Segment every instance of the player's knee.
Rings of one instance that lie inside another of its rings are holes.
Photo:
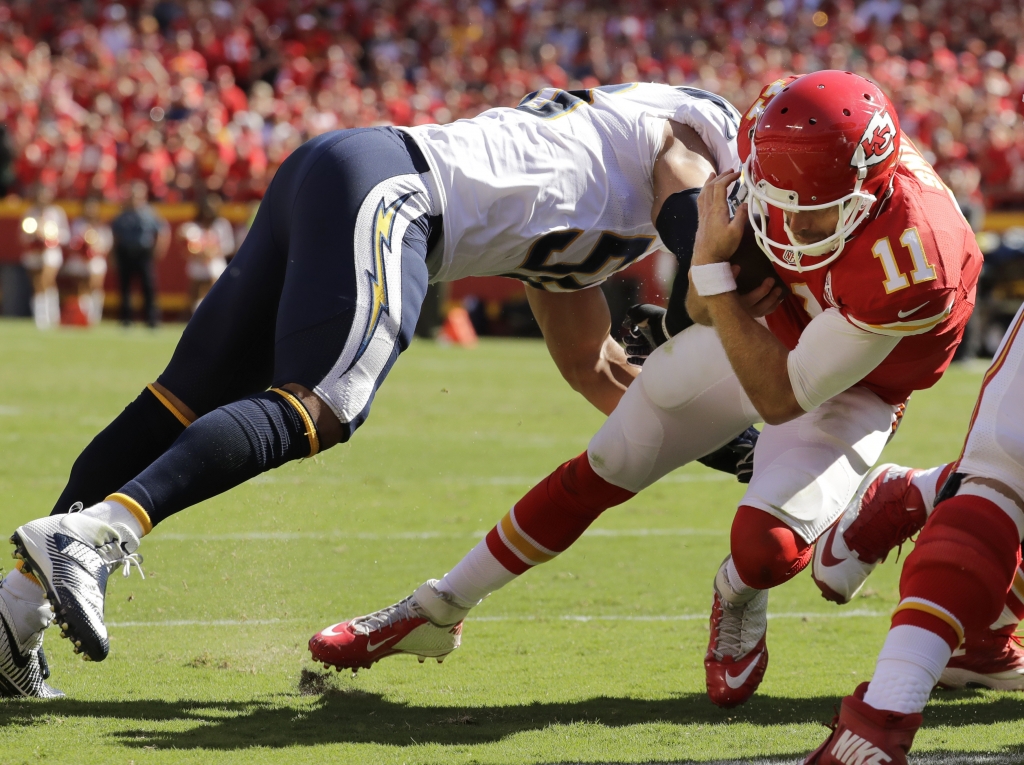
[[[635,493],[644,488],[653,468],[662,440],[663,431],[662,424],[652,412],[633,398],[638,394],[630,388],[616,409],[589,443],[587,453],[590,465],[595,473],[609,483]]]
[[[902,598],[920,597],[937,602],[959,618],[965,626],[982,627],[992,623],[1001,611],[1019,561],[1020,544],[1016,527],[1003,510],[991,502],[976,496],[955,496],[940,504],[929,519],[903,569],[900,588]]]
[[[349,428],[343,425],[329,405],[315,393],[302,385],[295,383],[287,383],[280,388],[290,394],[298,401],[305,413],[304,419],[308,418],[307,425],[316,441],[317,447],[316,451],[323,451],[339,443],[348,441],[351,434]]]
[[[782,521],[756,508],[741,505],[738,509],[731,529],[731,552],[736,569],[744,583],[751,587],[766,589],[786,582],[806,567],[810,560],[813,548]]]

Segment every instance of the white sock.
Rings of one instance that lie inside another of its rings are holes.
[[[875,672],[864,698],[865,703],[875,708],[904,714],[919,713],[924,709],[930,694],[951,656],[951,650],[944,639],[932,632],[913,625],[899,625],[890,630],[879,655]]]
[[[761,590],[749,586],[742,580],[734,563],[732,555],[722,564],[716,577],[716,584],[723,599],[731,605],[741,605],[753,599]]]
[[[135,534],[137,538],[141,540],[145,533],[139,520],[121,503],[111,500],[106,500],[83,510],[83,515],[95,518],[113,526],[117,524],[123,525]]]
[[[490,551],[485,539],[479,542],[460,562],[437,583],[436,588],[452,597],[457,604],[466,608],[471,608],[477,605],[489,594],[516,579],[518,575],[511,572],[502,565]]]
[[[52,287],[47,289],[45,294],[49,326],[54,327],[59,326],[61,318],[60,313],[60,306],[59,293],[57,287]]]
[[[104,289],[93,290],[90,296],[90,310],[88,314],[89,318],[91,324],[97,324],[101,321],[103,312],[105,295]]]
[[[37,293],[32,296],[31,302],[32,314],[37,328],[42,330],[49,328],[47,305],[45,293]]]
[[[920,492],[925,503],[926,515],[930,515],[934,508],[935,501],[939,487],[937,483],[940,473],[945,469],[946,465],[941,465],[936,467],[918,472],[911,480],[911,484],[915,486]]]
[[[49,623],[52,617],[47,598],[42,588],[18,569],[9,572],[4,578],[0,590],[15,622],[15,626],[21,639],[46,627]]]

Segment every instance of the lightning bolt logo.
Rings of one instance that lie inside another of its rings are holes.
[[[365,273],[369,280],[371,299],[371,309],[363,339],[356,355],[356,360],[362,356],[374,334],[383,314],[390,314],[388,295],[387,275],[385,267],[384,250],[392,251],[392,244],[391,240],[397,212],[415,192],[409,192],[397,198],[386,206],[383,197],[378,204],[374,217],[374,224],[371,232],[373,256],[372,270],[368,268]]]

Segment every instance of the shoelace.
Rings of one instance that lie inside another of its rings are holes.
[[[130,553],[126,552],[118,541],[112,540],[106,544],[98,548],[97,551],[106,563],[108,570],[112,572],[116,568],[123,565],[122,572],[124,577],[128,577],[133,565],[137,568],[141,577],[145,580],[145,575],[142,567],[143,557],[136,552]]]
[[[418,617],[412,610],[412,595],[398,603],[360,618],[359,623],[355,627],[365,634],[373,631],[386,628],[402,621]]]
[[[737,657],[745,653],[743,646],[743,632],[750,609],[754,603],[753,599],[740,606],[728,607],[720,595],[719,600],[722,616],[719,621],[719,635],[716,648],[712,650],[719,662],[725,656]]]
[[[97,548],[97,552],[104,560],[110,573],[118,566],[123,564],[122,572],[124,577],[129,577],[133,565],[137,568],[142,579],[146,578],[142,567],[143,557],[136,552],[129,553],[123,549],[118,541],[112,540]],[[70,507],[68,513],[78,513],[84,511],[84,504],[80,501],[76,501]]]

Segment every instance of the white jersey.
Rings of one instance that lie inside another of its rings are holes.
[[[498,108],[449,124],[404,128],[414,139],[429,164],[428,186],[436,193],[443,216],[444,244],[442,262],[431,267],[431,281],[449,281],[468,276],[509,275],[551,291],[570,291],[592,286],[663,246],[651,219],[654,162],[662,146],[665,122],[670,119],[692,127],[702,138],[721,172],[740,168],[735,140],[741,115],[721,97],[693,88],[647,83],[630,83],[572,92],[550,88],[528,95],[517,108]]]

